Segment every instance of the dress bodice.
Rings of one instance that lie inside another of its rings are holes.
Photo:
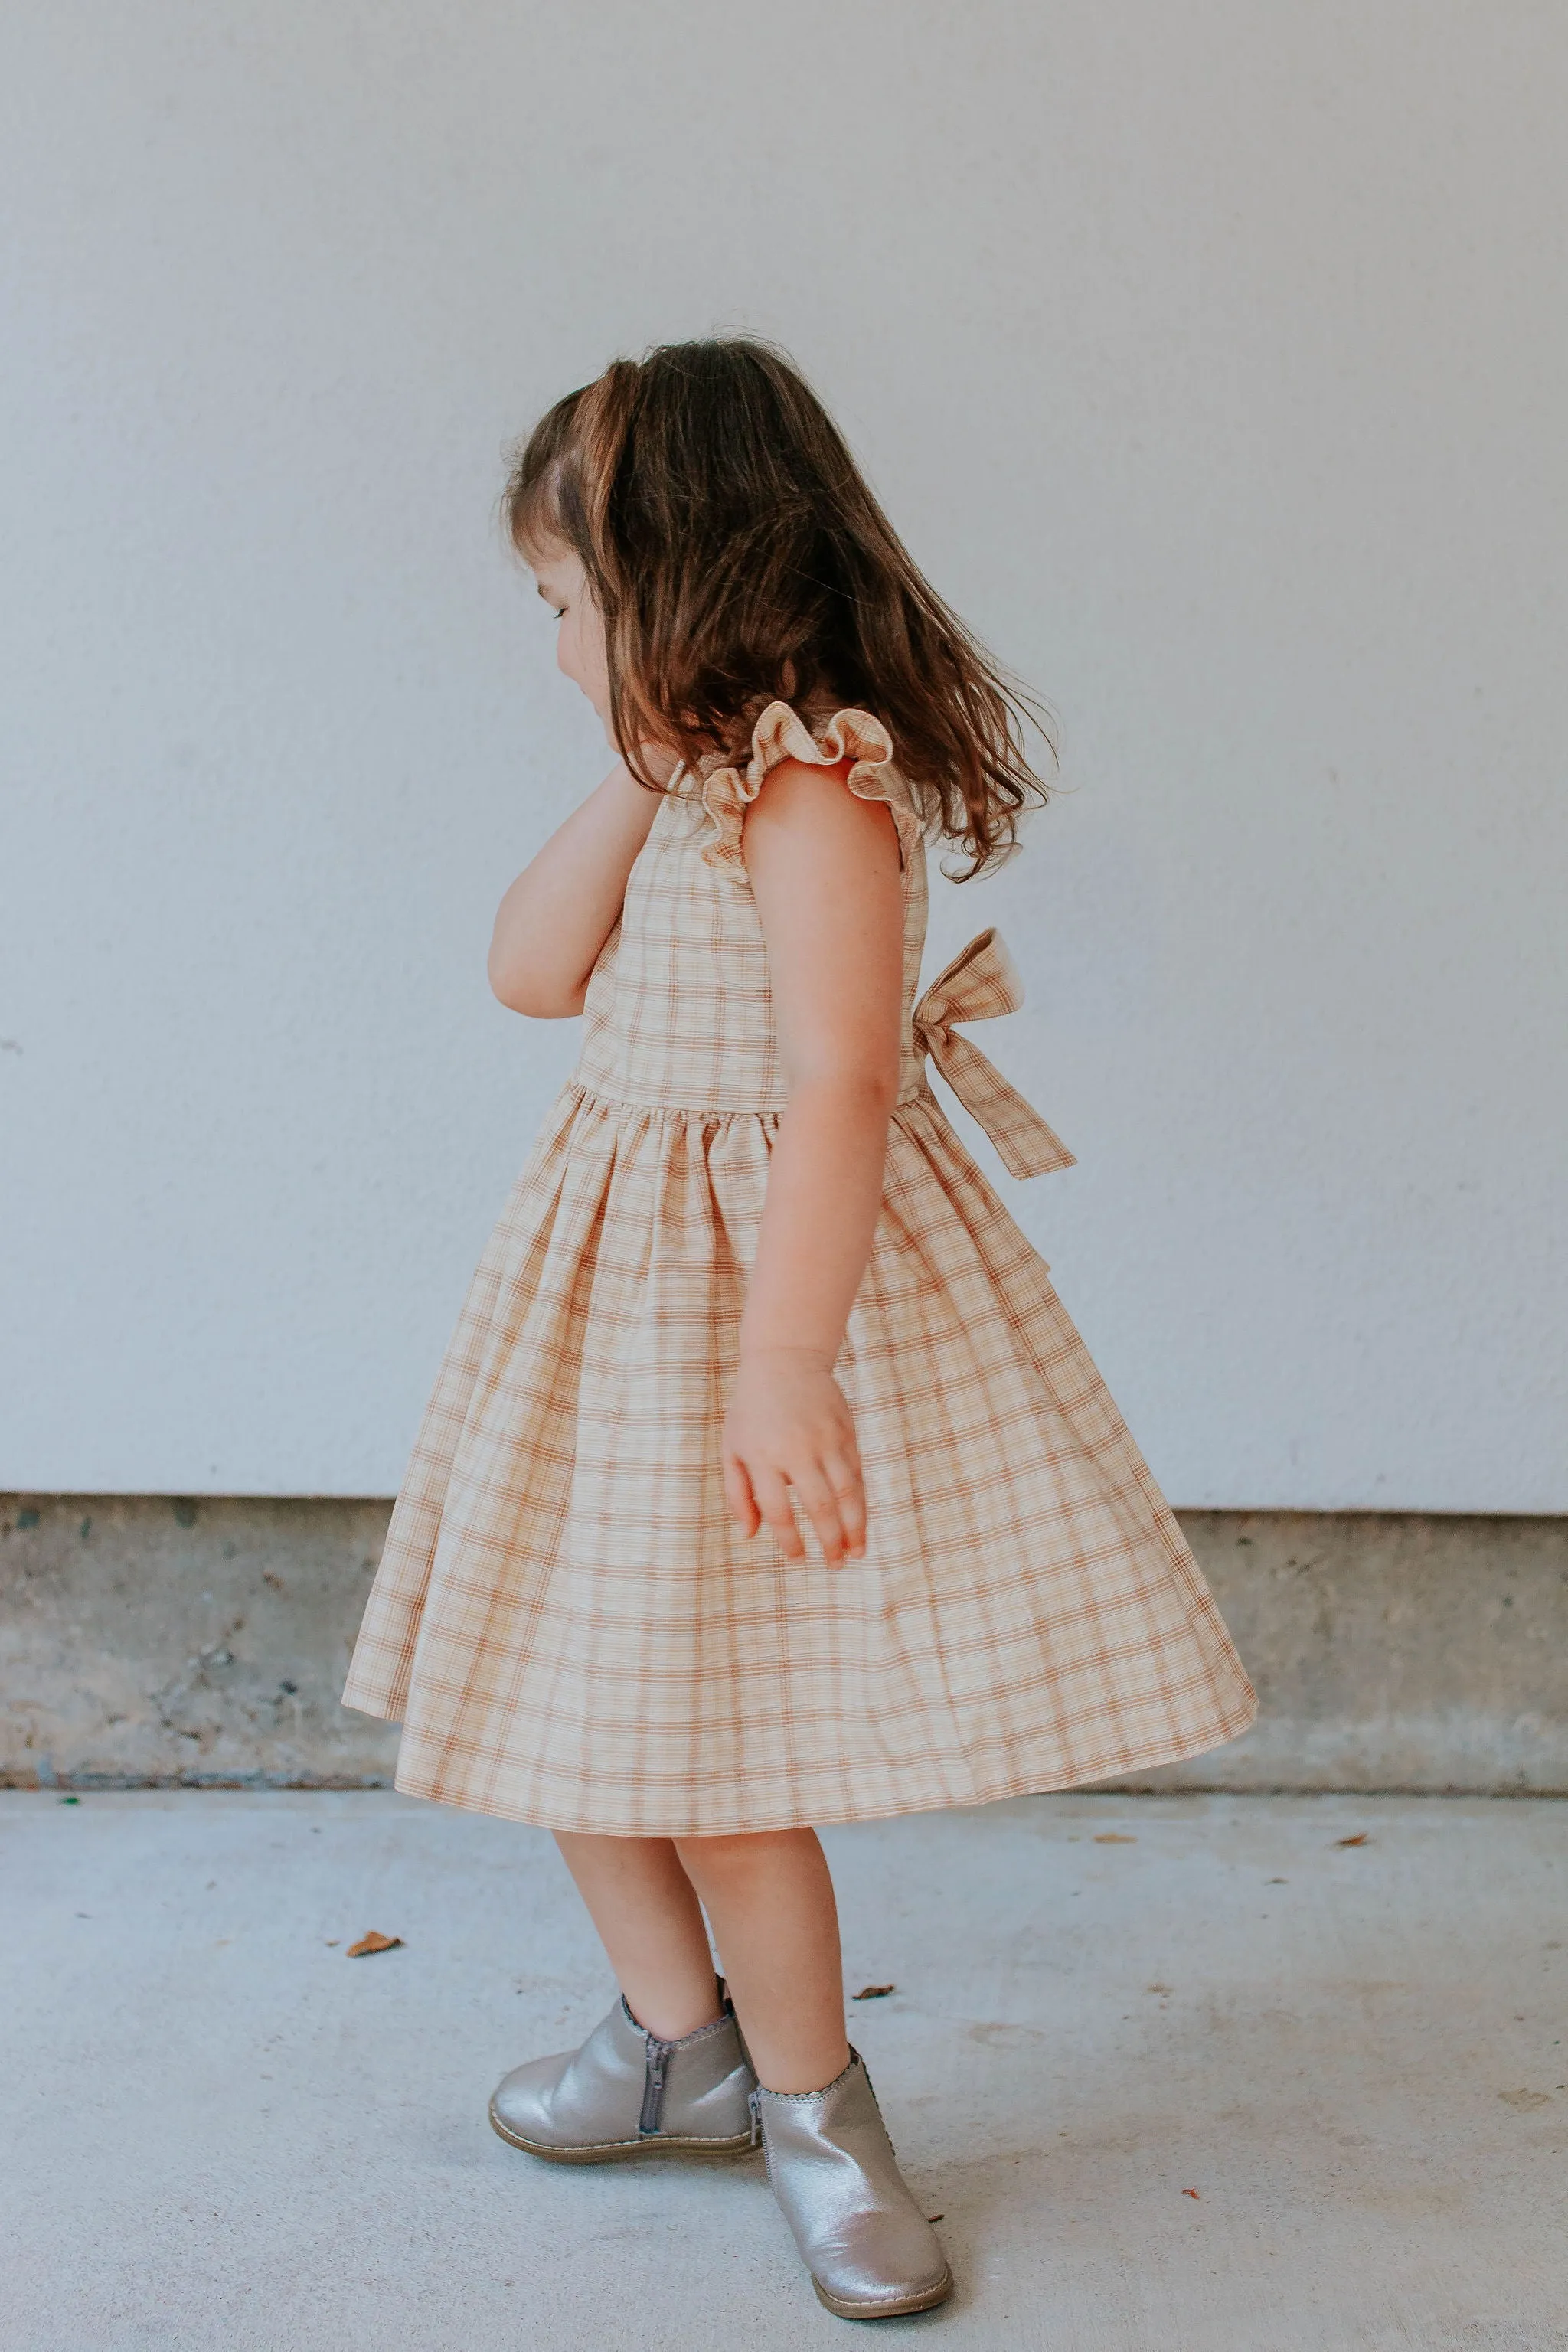
[[[902,864],[904,1022],[900,1100],[910,1098],[923,1087],[922,1058],[913,1018],[928,911],[924,826],[907,786],[893,766],[887,730],[863,712],[841,712],[816,736],[788,706],[774,704],[758,722],[748,768],[715,765],[685,774],[667,794],[628,878],[621,922],[600,955],[586,992],[584,1041],[575,1076],[584,1088],[613,1100],[675,1112],[775,1114],[784,1108],[787,1091],[779,1061],[763,932],[739,845],[742,816],[772,768],[787,756],[826,766],[849,758],[848,789],[889,805],[898,826]]]

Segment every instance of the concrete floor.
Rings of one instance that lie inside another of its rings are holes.
[[[961,2285],[945,2311],[869,2331],[875,2341],[1094,2352],[1346,2352],[1360,2347],[1486,2352],[1568,2348],[1568,1802],[1078,1796],[831,1832],[851,1984],[896,1982],[895,1995],[851,2012],[910,2176],[941,2225]],[[492,2078],[525,2055],[574,2042],[610,1997],[590,1932],[544,1836],[374,1793],[43,1794],[0,1797],[5,1897],[0,2118],[3,2352],[761,2352],[858,2340],[814,2302],[759,2169],[547,2168],[504,2147],[484,2121]],[[348,1963],[344,1946],[369,1927],[406,1938],[404,1950]]]

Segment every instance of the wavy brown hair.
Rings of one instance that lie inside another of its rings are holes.
[[[1052,746],[1047,714],[1006,677],[921,574],[889,522],[831,417],[786,356],[754,339],[723,338],[660,346],[640,360],[616,360],[596,381],[557,402],[518,450],[503,498],[503,516],[523,556],[563,544],[579,556],[605,620],[613,731],[632,772],[647,784],[638,747],[657,743],[692,764],[707,755],[741,756],[753,719],[774,698],[814,714],[825,707],[861,707],[883,720],[931,829],[967,852],[973,875],[1013,848],[1021,811],[1047,797],[1024,750],[1030,725]]]

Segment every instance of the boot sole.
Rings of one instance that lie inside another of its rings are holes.
[[[700,2161],[735,2161],[757,2153],[749,2133],[731,2138],[708,2140],[658,2136],[623,2141],[565,2147],[532,2142],[500,2121],[492,2106],[488,2113],[491,2128],[509,2145],[547,2161],[564,2164],[593,2164],[630,2161],[658,2156],[675,2156]]]
[[[931,2286],[910,2294],[871,2304],[846,2300],[834,2295],[813,2275],[812,2283],[818,2300],[831,2314],[849,2320],[868,2320],[912,2315],[938,2305],[952,2296],[954,2283],[951,2270],[945,2270],[941,2279]]]

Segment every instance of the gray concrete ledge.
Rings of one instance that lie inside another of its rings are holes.
[[[392,1778],[396,1734],[337,1705],[350,1647],[382,1542],[389,1505],[377,1501],[10,1496],[0,1499],[0,1784],[15,1787],[384,1787]],[[1568,1519],[1196,1512],[1182,1519],[1260,1691],[1262,1716],[1254,1731],[1217,1753],[1124,1786],[1198,1790],[1568,1794]]]
[[[1181,1514],[1184,1529],[1214,1590],[1260,1695],[1260,1719],[1247,1735],[1211,1755],[1126,1785],[1148,1788],[1509,1794],[1568,1794],[1568,1518],[1203,1512]]]
[[[383,1501],[63,1497],[12,1497],[0,1509],[0,1784],[15,1787],[389,1787],[397,1748],[395,1729],[344,1709],[338,1703],[358,1622],[382,1549],[390,1506]]]

